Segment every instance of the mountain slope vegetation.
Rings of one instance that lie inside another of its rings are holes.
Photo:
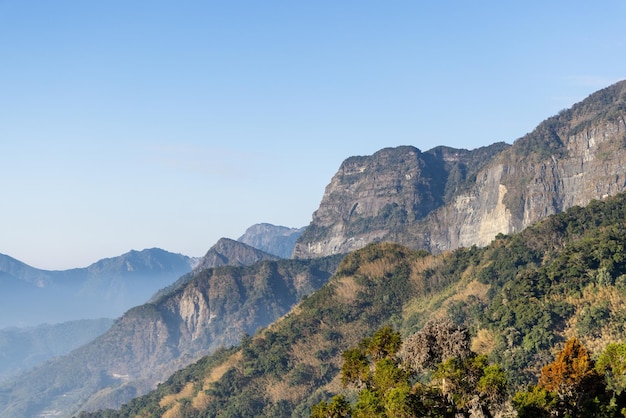
[[[119,411],[107,410],[83,416],[214,416],[224,417],[247,416],[309,416],[312,406],[338,393],[354,400],[355,392],[341,385],[342,353],[384,325],[398,329],[405,338],[421,329],[432,318],[447,318],[469,330],[472,337],[472,350],[499,364],[507,372],[512,390],[520,390],[530,383],[537,383],[542,367],[554,360],[555,350],[570,338],[576,337],[597,356],[608,344],[626,340],[626,194],[594,202],[585,207],[574,207],[563,213],[551,216],[518,234],[498,236],[489,246],[462,248],[436,256],[390,243],[372,244],[345,257],[335,275],[325,286],[304,300],[286,317],[254,336],[245,338],[238,347],[222,351],[176,373],[155,391],[126,405]]]
[[[322,286],[336,270],[340,257],[335,256],[314,260],[265,260],[254,265],[240,267],[226,266],[197,271],[187,278],[185,284],[149,303],[132,308],[114,323],[110,329],[98,338],[66,355],[52,360],[0,385],[0,417],[17,417],[34,416],[50,410],[58,416],[70,416],[82,408],[88,410],[117,406],[154,388],[156,382],[162,381],[176,370],[221,347],[236,344],[245,333],[253,334],[259,327],[266,326],[288,312],[290,308],[302,298]]]

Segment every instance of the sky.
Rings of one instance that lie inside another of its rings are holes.
[[[54,270],[86,266],[103,258],[152,247],[200,257],[221,237],[237,239],[253,224],[264,222],[291,227],[308,226],[328,184],[344,159],[356,155],[370,155],[383,148],[410,144],[424,151],[439,145],[472,149],[500,141],[511,143],[545,119],[626,76],[626,0],[505,2],[499,1],[317,1],[0,0],[0,252],[38,268]]]

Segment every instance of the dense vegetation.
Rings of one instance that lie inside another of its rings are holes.
[[[306,299],[281,321],[252,337],[246,336],[239,347],[223,351],[219,360],[206,360],[181,372],[176,383],[169,382],[158,387],[159,395],[152,394],[134,400],[120,411],[104,411],[83,416],[128,416],[128,410],[139,417],[158,416],[180,417],[309,416],[314,405],[345,404],[332,396],[341,395],[346,403],[357,405],[361,388],[342,384],[342,369],[345,365],[345,353],[382,327],[389,326],[398,331],[405,340],[426,327],[430,320],[448,318],[455,327],[468,330],[471,354],[439,367],[436,356],[430,375],[421,379],[426,394],[433,394],[428,379],[437,379],[437,374],[471,370],[474,383],[489,375],[494,385],[506,371],[506,392],[488,392],[514,401],[519,411],[541,411],[548,413],[557,407],[569,413],[579,413],[555,386],[548,384],[544,374],[558,375],[557,371],[542,372],[551,364],[565,364],[556,353],[559,349],[572,351],[572,339],[587,351],[588,365],[597,358],[600,370],[590,366],[583,371],[611,377],[604,380],[604,393],[615,394],[624,381],[623,346],[619,345],[626,339],[626,194],[552,216],[519,234],[498,237],[487,247],[461,249],[437,256],[391,244],[372,244],[345,257],[336,275],[321,289]],[[464,400],[482,396],[478,385],[452,393],[462,397],[456,407],[463,413]],[[375,392],[379,384],[361,377],[361,384]],[[387,375],[394,375],[394,360],[384,366]],[[577,357],[585,353],[576,346]]]
[[[539,383],[515,394],[511,402],[508,396],[507,373],[497,364],[489,364],[487,355],[473,353],[469,348],[469,335],[466,329],[455,326],[448,320],[438,322],[431,321],[420,331],[402,343],[400,334],[386,327],[375,332],[373,336],[362,340],[357,347],[343,352],[344,363],[341,370],[341,377],[344,385],[358,388],[356,400],[351,403],[342,395],[335,395],[329,402],[323,401],[312,407],[311,418],[348,417],[360,418],[373,417],[395,418],[410,417],[472,417],[515,416],[533,418],[556,416],[565,417],[626,417],[625,367],[626,363],[626,343],[609,345],[601,355],[596,365],[589,352],[577,339],[570,339],[552,362],[542,368]]]

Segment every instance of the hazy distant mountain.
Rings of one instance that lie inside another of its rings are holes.
[[[243,243],[226,238],[221,238],[218,242],[211,247],[203,257],[196,261],[193,270],[194,273],[211,268],[227,266],[249,266],[263,260],[277,260],[280,258]],[[147,302],[153,302],[166,295],[183,286],[193,278],[194,274],[190,273],[182,276],[172,284],[161,289],[150,298]]]
[[[194,260],[189,257],[154,248],[141,251],[131,251],[118,257],[103,259],[87,267],[60,271],[52,271],[37,269],[6,255],[0,254],[0,328],[12,326],[32,326],[44,323],[58,323],[73,320],[104,317],[113,318],[119,316],[128,309],[144,302],[159,289],[171,284],[182,275],[190,271]]]
[[[221,238],[215,245],[211,247],[202,259],[198,263],[194,270],[199,271],[204,269],[229,265],[232,266],[244,266],[251,265],[261,260],[275,260],[280,258],[276,256],[263,251],[257,248],[244,243],[226,238]]]
[[[440,301],[455,293],[446,287],[464,279],[477,282],[478,295],[465,293],[466,306],[453,298],[441,313],[456,312],[461,319],[471,312],[483,312],[492,299],[501,298],[494,309],[510,309],[520,304],[526,309],[528,296],[546,288],[534,286],[538,266],[547,261],[550,280],[567,274],[567,282],[575,287],[580,279],[593,279],[593,284],[623,280],[625,268],[622,264],[608,278],[606,274],[618,258],[608,258],[604,273],[586,265],[561,268],[568,256],[555,234],[578,234],[577,223],[515,238],[507,248],[508,238],[498,238],[495,245],[484,250],[474,246],[486,246],[501,233],[512,233],[562,210],[626,190],[626,81],[597,92],[578,104],[539,124],[535,130],[512,144],[499,143],[472,151],[440,147],[424,152],[411,146],[383,149],[371,156],[347,158],[329,184],[311,223],[298,240],[293,254],[297,259],[260,262],[250,267],[217,267],[188,274],[166,293],[124,315],[109,331],[92,343],[25,376],[0,391],[0,401],[8,401],[5,416],[25,416],[24,412],[40,413],[43,408],[92,408],[119,404],[120,399],[132,397],[163,377],[164,371],[194,360],[189,347],[205,349],[219,338],[221,343],[261,324],[255,319],[283,313],[304,293],[293,290],[322,270],[315,262],[328,262],[324,255],[349,253],[377,241],[390,241],[439,253],[445,249],[469,246],[467,250],[444,252],[443,257],[420,260],[425,254],[385,245],[374,245],[346,258],[343,272],[324,292],[300,305],[311,310],[298,309],[286,317],[288,333],[278,334],[273,329],[254,339],[257,344],[223,370],[230,379],[201,392],[209,403],[222,391],[235,393],[238,401],[279,400],[271,412],[276,416],[285,416],[283,395],[298,397],[311,387],[309,377],[332,380],[338,371],[328,367],[328,358],[340,359],[339,339],[362,333],[384,320],[410,328],[432,316]],[[553,303],[557,294],[566,298],[580,298],[580,323],[584,322],[585,303],[594,298],[574,288],[567,293],[546,294],[545,303]],[[479,317],[491,322],[545,312],[539,309],[526,312],[494,312]],[[516,355],[530,352],[536,341],[512,335]],[[541,319],[535,329],[544,350],[552,346]],[[589,238],[572,262],[587,253],[602,256]],[[413,287],[425,299],[403,306]],[[521,289],[511,301],[501,279]],[[281,370],[276,381],[263,381],[271,370]],[[615,248],[622,249],[623,230],[616,227],[620,235]],[[301,341],[295,346],[288,346],[294,332]],[[93,389],[116,386],[114,391],[106,389],[91,397]],[[521,263],[528,263],[529,272],[519,275]],[[262,378],[244,393],[242,385]],[[514,321],[502,328],[518,332]],[[415,262],[414,275],[403,260]],[[348,322],[340,329],[341,322],[361,320],[363,327]],[[238,413],[243,410],[233,403],[228,411]],[[557,306],[561,316],[574,312]],[[316,327],[324,331],[317,337],[310,333]],[[442,296],[429,293],[438,289],[448,292]],[[533,247],[520,253],[514,252],[525,245]],[[622,312],[621,304],[607,316]],[[363,258],[365,269],[360,271],[358,259]],[[507,265],[505,271],[498,270],[501,262]],[[185,379],[175,382],[180,390]],[[554,321],[556,329],[566,322]],[[202,388],[202,380],[191,390]],[[303,354],[312,361],[303,363]],[[610,235],[612,230],[597,232]]]
[[[244,334],[252,334],[260,327],[265,326],[284,315],[305,295],[310,294],[324,284],[337,268],[341,257],[333,256],[314,260],[263,260],[251,266],[224,266],[199,270],[184,276],[191,278],[168,293],[149,303],[130,309],[105,333],[91,342],[66,355],[49,361],[43,365],[21,375],[0,386],[0,417],[15,417],[36,416],[45,411],[57,411],[59,417],[68,417],[81,408],[91,410],[103,407],[115,407],[152,388],[176,370],[190,363],[200,356],[237,343]],[[235,243],[241,247],[249,247],[241,243]]]
[[[113,323],[113,319],[90,319],[86,320],[73,321],[52,325],[47,324],[26,328],[8,328],[0,330],[0,382],[8,378],[33,367],[53,357],[66,354],[72,350],[92,340],[106,331]]]
[[[239,241],[270,254],[283,258],[291,258],[296,241],[304,231],[306,227],[298,228],[290,228],[282,226],[278,226],[267,223],[259,223],[248,228],[245,232],[238,240]]]

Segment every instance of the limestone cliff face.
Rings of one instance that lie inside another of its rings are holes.
[[[498,144],[472,151],[437,148],[423,153],[415,147],[401,147],[382,150],[369,157],[353,157],[345,161],[327,187],[318,210],[314,213],[312,222],[296,244],[294,258],[307,258],[352,251],[374,241],[392,241],[437,252],[462,246],[486,245],[498,234],[516,232],[548,215],[562,211],[574,205],[585,205],[592,199],[599,199],[626,190],[626,82],[620,82],[596,93],[571,108],[543,122],[532,132],[509,146]]]

